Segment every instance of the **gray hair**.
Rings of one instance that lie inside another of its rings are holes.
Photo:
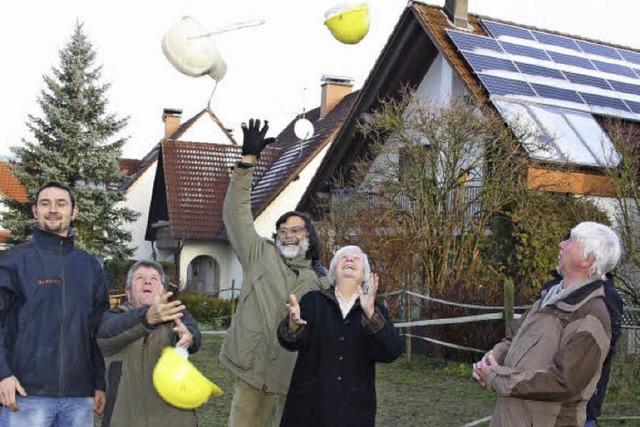
[[[354,245],[350,245],[339,248],[335,253],[330,263],[329,270],[329,278],[334,282],[336,278],[336,274],[337,262],[344,253],[349,252],[357,252],[361,257],[363,262],[364,270],[363,281],[363,285],[368,286],[370,279],[371,269],[367,254],[359,247]]]
[[[167,283],[164,270],[161,264],[155,261],[149,260],[140,260],[131,266],[127,273],[126,282],[126,290],[131,289],[134,274],[139,268],[146,267],[154,269],[158,272],[160,276],[160,280],[166,290],[169,283]]]
[[[609,227],[600,223],[590,222],[582,222],[575,226],[571,231],[571,237],[575,238],[581,245],[583,249],[585,258],[593,255],[594,261],[590,267],[589,272],[590,277],[597,277],[604,278],[604,276],[615,268],[622,254],[620,239],[616,233]]]

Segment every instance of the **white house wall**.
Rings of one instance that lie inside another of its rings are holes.
[[[443,105],[447,103],[454,97],[464,96],[468,94],[466,87],[441,54],[439,53],[435,59],[416,90],[416,97],[429,103],[433,103]]]
[[[126,206],[131,209],[140,214],[134,222],[124,224],[123,228],[130,232],[132,239],[129,245],[134,251],[132,258],[138,260],[152,258],[152,251],[151,242],[145,240],[146,229],[156,170],[157,161],[154,161],[131,185],[127,190],[126,195]]]
[[[259,235],[270,238],[275,231],[275,223],[280,216],[289,211],[295,210],[300,199],[308,187],[328,149],[331,144],[327,144],[303,170],[299,175],[299,178],[289,183],[286,188],[282,191],[256,219],[254,223],[257,231]]]
[[[229,244],[225,242],[213,241],[184,240],[179,262],[180,268],[179,276],[181,284],[186,284],[188,266],[193,259],[201,255],[209,256],[216,260],[217,265],[219,269],[218,275],[219,279],[219,289],[225,289],[231,287],[231,282],[235,279],[236,286],[240,288],[240,280],[231,274],[237,274],[229,261],[230,258],[235,257]],[[222,294],[226,297],[225,293]]]

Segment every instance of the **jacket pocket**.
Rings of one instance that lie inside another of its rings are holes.
[[[542,337],[544,332],[543,328],[536,328],[538,329],[527,331],[515,340],[511,347],[505,359],[505,366],[512,367],[516,367],[520,362]]]

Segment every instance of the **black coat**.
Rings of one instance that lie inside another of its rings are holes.
[[[610,349],[603,364],[601,375],[594,394],[589,401],[586,409],[587,419],[592,420],[596,419],[600,416],[601,410],[603,404],[610,375],[611,365],[614,354],[617,341],[621,333],[621,328],[623,312],[623,301],[614,286],[612,277],[608,273],[607,280],[603,280],[603,286],[605,293],[605,303],[610,316],[612,336],[611,336]],[[559,283],[562,278],[554,274],[557,278],[544,284],[541,289],[539,294],[549,289]]]
[[[278,337],[282,346],[291,351],[299,351],[280,426],[333,427],[374,426],[376,411],[375,362],[389,363],[398,358],[403,351],[403,342],[390,321],[386,309],[376,302],[376,311],[381,329],[374,334],[363,322],[364,315],[358,300],[344,320],[334,294],[334,286],[329,289],[307,293],[300,301],[301,317],[308,322],[293,338],[287,336],[288,317],[282,321],[278,330]]]

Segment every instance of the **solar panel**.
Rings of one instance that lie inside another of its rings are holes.
[[[640,95],[640,85],[636,85],[623,82],[616,81],[614,80],[610,80],[609,82],[614,89],[619,92],[627,93],[636,95]]]
[[[463,56],[465,57],[476,73],[488,70],[502,70],[515,72],[519,72],[512,62],[513,61],[476,54],[469,52],[462,52]]]
[[[587,59],[572,55],[563,54],[558,52],[548,51],[547,52],[551,59],[555,62],[563,64],[570,65],[587,69],[595,69],[592,63]]]
[[[486,20],[481,21],[485,27],[493,37],[498,38],[501,36],[508,36],[525,39],[531,40],[535,40],[533,36],[529,30],[515,26],[510,25]]]
[[[549,58],[543,50],[527,46],[524,46],[512,43],[504,42],[499,42],[503,49],[510,54],[524,56],[545,61],[549,61]]]
[[[618,49],[618,53],[627,61],[635,64],[639,64],[640,66],[640,53],[630,51],[621,49]]]
[[[487,49],[498,52],[503,52],[503,50],[495,40],[489,37],[469,34],[457,31],[447,30],[448,35],[449,35],[458,49],[462,51],[464,50],[473,52],[479,49]]]
[[[624,101],[630,110],[635,113],[640,114],[640,102],[637,102],[628,100],[624,100]]]
[[[631,68],[617,64],[610,63],[596,60],[592,60],[592,62],[596,67],[597,69],[601,71],[633,78],[637,78],[635,74]]]
[[[604,79],[587,75],[572,73],[573,72],[564,71],[564,74],[569,81],[573,83],[596,87],[607,90],[612,90],[612,89],[608,82]]]
[[[516,61],[515,64],[520,70],[523,74],[554,78],[561,80],[565,80],[564,75],[558,70],[537,65],[526,63]]]
[[[583,41],[578,39],[576,42],[582,50],[586,53],[597,55],[609,58],[618,60],[622,59],[617,50],[611,47],[599,44]]]
[[[535,38],[541,43],[548,45],[562,47],[568,49],[574,50],[580,52],[580,49],[574,40],[570,38],[537,31],[531,31]]]
[[[611,108],[623,111],[629,111],[625,104],[620,99],[599,95],[581,92],[580,94],[588,105],[592,106],[601,107]]]
[[[494,76],[484,74],[480,74],[479,77],[483,84],[492,95],[518,95],[535,97],[536,95],[527,82]]]
[[[547,98],[555,99],[565,101],[577,103],[584,104],[583,100],[580,97],[576,91],[540,84],[532,83],[531,85],[540,97]]]

